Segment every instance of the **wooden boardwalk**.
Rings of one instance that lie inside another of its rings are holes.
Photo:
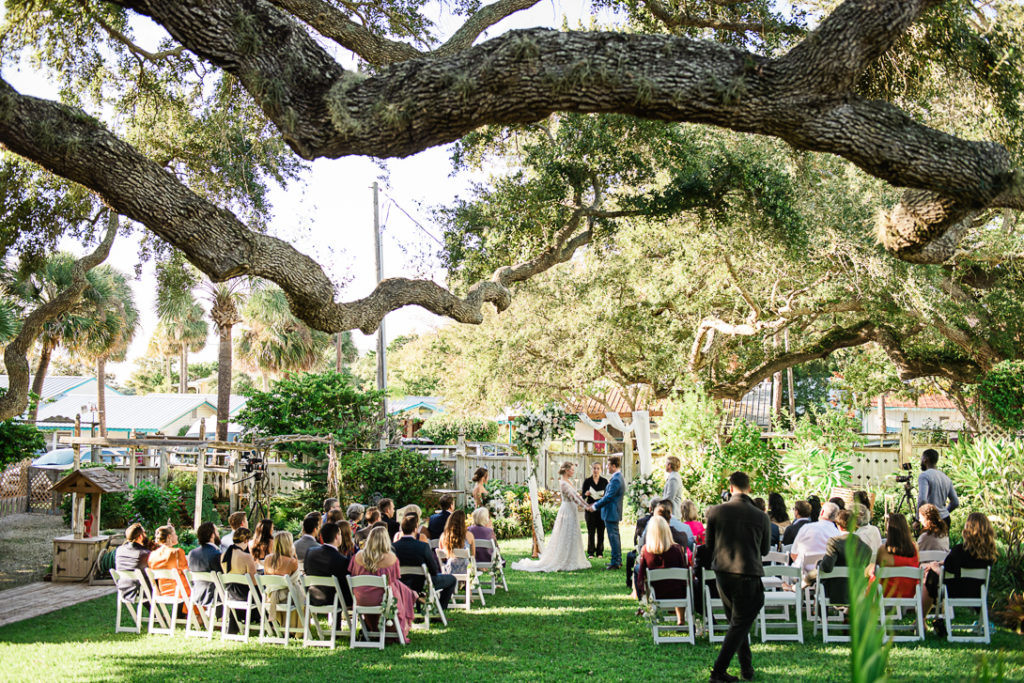
[[[76,604],[114,593],[116,588],[112,585],[104,585],[90,586],[86,583],[65,583],[36,582],[0,591],[0,627],[51,612]]]

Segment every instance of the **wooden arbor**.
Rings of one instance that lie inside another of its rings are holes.
[[[124,492],[128,490],[115,473],[99,468],[77,469],[52,486],[51,490],[59,494],[72,493],[72,535],[54,538],[53,581],[76,581],[89,577],[98,554],[106,545],[109,537],[99,535],[102,494]],[[91,509],[93,536],[85,537],[85,495],[92,495]]]

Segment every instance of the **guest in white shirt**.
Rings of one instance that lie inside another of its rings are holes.
[[[872,557],[876,557],[878,550],[882,545],[882,541],[880,530],[875,526],[871,524],[871,514],[867,506],[857,503],[853,503],[853,510],[857,515],[857,527],[854,533],[872,550]]]
[[[310,549],[321,546],[317,539],[319,533],[321,516],[318,512],[312,512],[307,514],[303,521],[303,533],[299,539],[294,543],[295,556],[299,562],[304,562],[305,555]]]
[[[223,555],[234,543],[234,535],[237,530],[241,528],[248,528],[248,521],[245,511],[236,511],[227,518],[232,531],[221,538],[221,551]]]
[[[794,563],[808,571],[815,569],[816,561],[804,561],[808,555],[824,555],[827,548],[827,543],[829,539],[842,533],[835,522],[839,512],[839,507],[830,501],[822,505],[818,522],[804,524],[800,529],[791,549],[791,558],[797,561]]]

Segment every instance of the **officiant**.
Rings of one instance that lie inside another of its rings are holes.
[[[585,515],[588,537],[587,557],[603,557],[604,548],[605,526],[599,511],[586,511]],[[602,476],[602,462],[595,462],[592,467],[592,476],[585,478],[582,483],[581,494],[587,503],[591,505],[602,497],[608,484],[607,479]]]

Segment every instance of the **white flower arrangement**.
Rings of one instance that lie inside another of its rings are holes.
[[[662,490],[663,484],[657,480],[653,474],[647,475],[636,475],[629,485],[627,492],[627,497],[631,506],[638,514],[642,514],[648,507],[652,498]]]

